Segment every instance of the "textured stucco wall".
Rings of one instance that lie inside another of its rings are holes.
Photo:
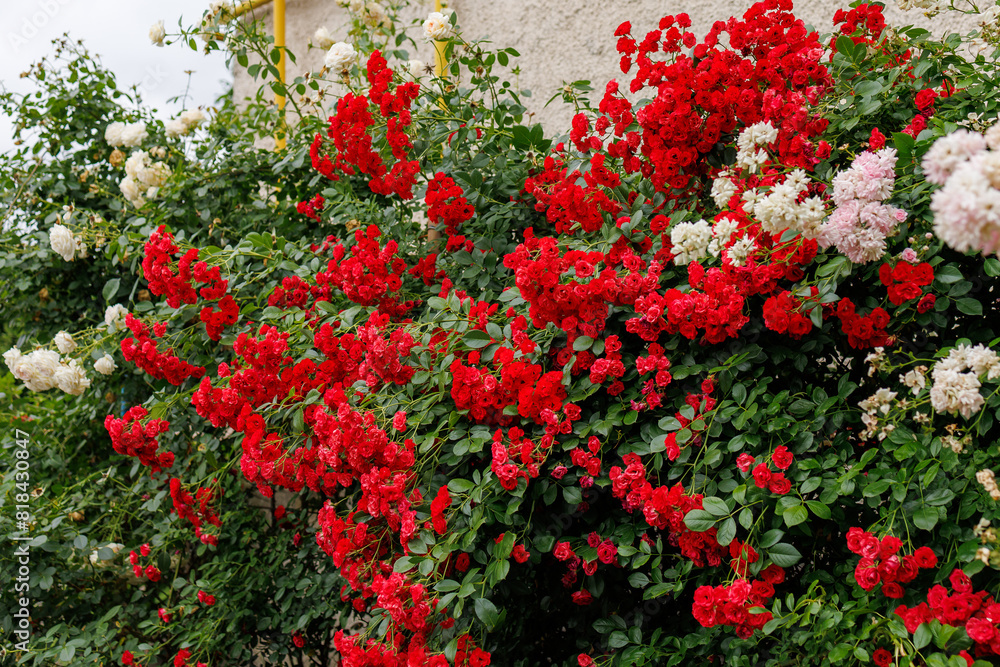
[[[687,12],[693,22],[692,30],[699,39],[707,33],[714,21],[741,14],[753,3],[749,0],[732,1],[690,0],[682,3],[657,0],[612,0],[608,2],[585,0],[452,0],[448,4],[457,14],[463,36],[469,40],[487,37],[498,47],[514,47],[522,55],[517,61],[522,71],[516,83],[533,93],[526,101],[535,121],[540,121],[551,134],[567,131],[572,110],[557,100],[544,109],[545,102],[556,93],[563,81],[590,80],[598,101],[607,82],[613,78],[625,79],[618,68],[614,31],[622,21],[632,20],[633,34],[639,38],[654,27],[663,15]],[[332,0],[287,0],[287,39],[289,47],[298,57],[298,63],[289,66],[289,79],[322,66],[323,52],[305,48],[316,29],[325,25],[338,40],[346,35],[347,13]],[[942,14],[929,21],[918,11],[902,12],[890,1],[885,12],[890,25],[920,25],[939,35],[948,32],[966,32],[974,27],[974,22],[959,14]],[[848,3],[824,0],[797,3],[795,14],[822,33],[832,32],[832,13]],[[412,0],[403,14],[406,19],[424,18],[433,8],[433,0]],[[238,100],[254,89],[246,73],[236,71],[234,88]],[[410,55],[428,62],[433,60],[432,48],[422,42],[422,32],[415,27],[410,33],[422,45],[419,53]]]

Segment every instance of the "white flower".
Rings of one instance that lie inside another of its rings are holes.
[[[730,199],[736,192],[736,186],[729,177],[731,175],[727,172],[723,172],[718,178],[714,179],[711,192],[711,195],[716,205],[721,208],[725,207]]]
[[[161,20],[151,26],[149,30],[149,37],[152,44],[159,47],[164,47],[165,29],[163,20]]]
[[[67,364],[60,364],[56,369],[54,374],[55,382],[59,389],[72,395],[81,395],[85,389],[89,387],[91,383],[90,379],[86,375],[84,369],[79,366],[76,360],[72,360]]]
[[[376,2],[366,2],[362,16],[362,20],[369,28],[386,27],[391,26],[391,21],[388,15],[382,6]]]
[[[138,185],[134,179],[130,176],[126,176],[118,185],[124,197],[136,208],[140,208],[145,204],[145,200],[142,196]]]
[[[123,306],[119,304],[115,304],[107,307],[104,318],[106,325],[110,331],[121,331],[127,328],[125,317],[128,313],[127,309]]]
[[[324,50],[329,50],[335,42],[330,32],[325,26],[322,26],[317,29],[313,36],[313,44]]]
[[[4,354],[4,358],[14,376],[23,381],[29,390],[37,392],[49,390],[56,385],[55,375],[60,366],[60,356],[56,351],[42,349],[33,351],[27,355],[22,355],[17,348],[13,348]]]
[[[121,122],[114,122],[107,126],[105,133],[105,140],[112,146],[120,146],[123,144],[122,135],[125,128],[125,124]]]
[[[110,355],[106,354],[93,364],[96,371],[104,375],[111,375],[117,367],[113,358]]]
[[[168,137],[173,138],[186,134],[188,129],[186,125],[181,121],[176,119],[165,122],[165,132]]]
[[[744,236],[740,238],[727,250],[725,254],[730,264],[735,267],[741,267],[745,264],[746,260],[757,248],[755,242],[752,238]]]
[[[207,120],[207,117],[203,110],[197,108],[183,111],[180,116],[180,121],[187,127],[189,131]]]
[[[53,251],[62,256],[65,261],[72,261],[77,251],[81,245],[79,241],[68,228],[59,224],[55,224],[49,232],[50,245]]]
[[[338,71],[346,69],[357,60],[358,54],[354,47],[344,42],[339,42],[331,46],[325,57],[325,66],[331,70]]]
[[[64,331],[59,331],[54,338],[54,342],[61,354],[70,354],[77,348],[77,344],[73,339],[71,335]]]
[[[423,27],[426,35],[429,40],[438,41],[444,41],[455,35],[454,30],[450,22],[446,16],[439,12],[432,12],[424,22]]]
[[[416,59],[412,59],[407,62],[406,67],[407,71],[412,78],[417,79],[424,75],[426,72],[426,65],[423,61]]]
[[[699,220],[695,222],[682,222],[675,225],[671,230],[670,236],[673,247],[674,261],[676,265],[684,265],[697,260],[707,255],[709,246],[712,240],[712,226],[706,220]]]
[[[132,147],[139,146],[148,136],[147,129],[145,123],[139,122],[137,123],[131,123],[125,126],[121,133],[121,144],[125,146]]]

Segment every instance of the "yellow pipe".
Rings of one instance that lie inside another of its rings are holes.
[[[279,49],[279,59],[277,66],[280,84],[284,85],[286,80],[286,65],[284,49],[286,45],[285,40],[285,23],[286,13],[285,0],[274,0],[273,24],[275,48]],[[280,150],[286,147],[286,138],[282,132],[280,136],[276,135],[275,139],[276,149]],[[286,100],[284,95],[276,95],[276,103],[279,111],[284,111]]]
[[[228,16],[231,19],[235,19],[273,1],[274,5],[273,12],[273,25],[274,47],[280,49],[279,59],[277,66],[279,82],[284,86],[286,79],[286,65],[284,49],[286,45],[285,34],[286,4],[285,0],[248,0],[235,7]],[[275,134],[275,141],[276,149],[283,149],[286,145],[286,137]],[[285,95],[276,95],[275,101],[279,111],[285,109],[286,99]]]
[[[446,67],[445,50],[447,42],[439,41],[434,41],[435,51],[435,75],[439,77],[443,76]],[[442,4],[441,0],[435,0],[435,12],[441,12],[442,8]]]

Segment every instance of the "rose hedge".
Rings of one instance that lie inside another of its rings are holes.
[[[365,5],[348,29],[352,44],[328,44],[327,69],[283,86],[275,80],[277,53],[252,23],[228,22],[224,7],[169,40],[222,48],[290,104],[287,117],[266,102],[264,87],[245,109],[223,100],[207,122],[196,112],[164,123],[138,105],[76,45],[63,44],[59,61],[32,69],[39,95],[3,98],[25,144],[4,157],[3,338],[10,434],[4,436],[3,507],[31,501],[32,633],[18,664],[229,664],[270,663],[367,665],[604,664],[988,664],[1000,650],[994,477],[1000,385],[997,227],[994,218],[997,82],[991,28],[966,38],[886,26],[878,3],[838,11],[833,37],[809,31],[785,2],[770,0],[694,36],[687,15],[667,16],[645,37],[624,23],[615,31],[622,73],[593,108],[580,81],[562,93],[578,109],[570,133],[556,142],[525,121],[524,95],[503,79],[516,51],[467,42],[439,15],[428,18],[425,33],[443,41],[450,65],[440,78],[407,61],[409,38],[393,14]],[[322,114],[323,78],[346,87],[327,118]],[[256,151],[254,141],[276,132],[289,134],[283,151]],[[30,481],[14,473],[19,450],[30,454]],[[4,511],[4,534],[21,534],[15,513]],[[0,570],[13,580],[17,564],[4,555]],[[26,448],[13,437],[13,426],[30,433]]]

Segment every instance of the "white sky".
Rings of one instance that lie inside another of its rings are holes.
[[[208,57],[180,43],[161,47],[152,46],[148,37],[149,27],[162,18],[168,35],[177,33],[178,18],[184,17],[184,25],[191,26],[199,20],[210,0],[17,0],[0,0],[0,83],[9,90],[26,93],[30,89],[18,75],[31,64],[53,53],[51,41],[67,31],[73,39],[82,39],[88,50],[99,57],[104,66],[115,74],[119,89],[127,90],[132,84],[138,84],[145,104],[158,110],[158,117],[165,119],[181,110],[181,103],[168,104],[170,98],[183,95],[188,85],[186,70],[192,70],[187,108],[211,105],[218,95],[226,91],[232,79],[222,54],[217,51]],[[0,113],[0,153],[12,147],[12,122]]]

